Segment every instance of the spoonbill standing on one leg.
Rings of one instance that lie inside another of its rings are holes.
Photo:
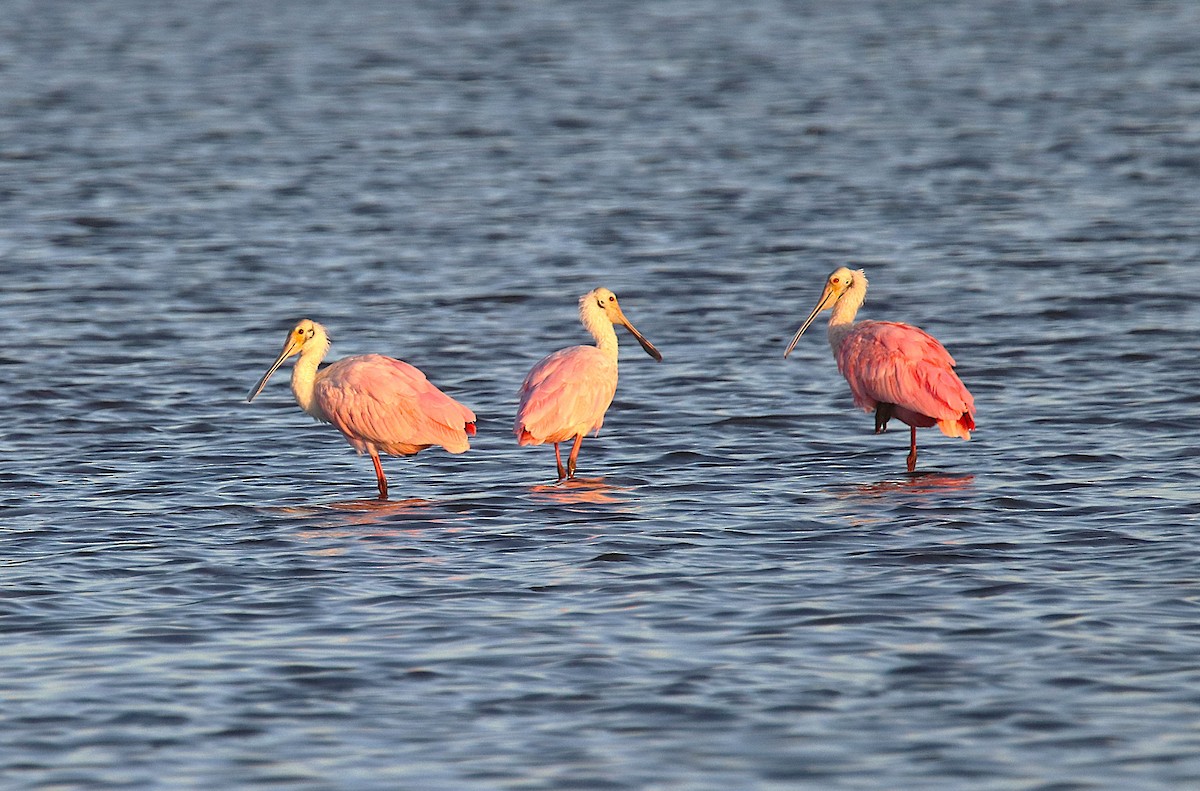
[[[613,292],[605,288],[597,288],[579,299],[580,320],[596,341],[596,346],[575,346],[560,350],[544,358],[533,367],[522,384],[514,431],[520,445],[554,444],[559,480],[574,478],[578,454],[584,435],[600,431],[606,411],[614,398],[618,378],[617,361],[618,343],[613,324],[620,324],[629,330],[648,354],[661,362],[662,356],[654,346],[639,333],[624,315]],[[570,439],[574,441],[565,470],[561,458],[559,443]]]
[[[910,426],[910,451],[907,457],[907,471],[914,472],[917,458],[916,428],[937,425],[945,435],[969,440],[975,413],[973,397],[953,370],[955,360],[936,339],[916,327],[900,323],[881,321],[853,321],[865,298],[868,282],[863,271],[842,267],[830,274],[818,303],[792,339],[784,355],[786,359],[800,338],[822,310],[833,308],[828,327],[828,338],[839,369],[849,384],[856,404],[865,411],[875,410],[875,433],[882,433],[893,416]]]
[[[387,500],[387,482],[379,458],[379,452],[395,455],[411,455],[437,444],[454,454],[469,449],[468,435],[475,435],[475,414],[431,384],[420,370],[402,361],[376,354],[353,356],[336,361],[318,371],[318,366],[331,345],[322,324],[306,319],[301,321],[289,332],[280,355],[251,391],[247,400],[252,401],[264,387],[270,376],[292,355],[301,354],[294,366],[291,383],[296,400],[304,411],[318,420],[333,424],[354,448],[371,456],[376,473],[380,500]]]

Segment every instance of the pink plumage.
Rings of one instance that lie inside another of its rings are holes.
[[[292,390],[302,409],[312,417],[335,426],[355,449],[370,456],[376,472],[380,499],[387,499],[387,483],[378,454],[411,455],[437,444],[453,454],[469,450],[468,436],[475,434],[475,416],[473,412],[435,387],[420,370],[405,362],[381,355],[371,354],[348,357],[317,370],[329,347],[327,334],[321,325],[306,319],[297,324],[289,333],[279,357],[250,393],[248,400],[252,400],[262,390],[270,376],[292,355],[301,354],[293,369]]]
[[[902,323],[879,321],[857,322],[836,353],[837,366],[850,386],[856,405],[866,411],[874,411],[881,402],[895,405],[893,416],[910,426],[925,427],[936,425],[945,435],[969,440],[975,411],[973,397],[954,372],[955,361],[938,341],[920,329]]]
[[[337,360],[319,372],[314,383],[314,395],[324,415],[360,453],[375,455],[381,452],[393,455],[412,455],[435,444],[454,454],[469,450],[468,436],[475,433],[475,414],[434,386],[419,369],[405,362],[378,354],[369,354]]]
[[[614,294],[607,289],[598,288],[580,298],[580,320],[596,340],[597,346],[574,346],[554,352],[537,363],[525,378],[519,393],[520,401],[514,426],[514,434],[521,446],[548,443],[554,444],[559,480],[573,478],[582,440],[585,435],[598,433],[615,394],[618,379],[617,362],[617,339],[613,323],[622,324],[631,332],[648,354],[661,361],[661,353],[638,332],[624,315]],[[574,440],[566,467],[562,462],[559,443]]]
[[[974,424],[975,407],[973,397],[954,371],[955,361],[942,345],[926,332],[906,324],[883,321],[853,321],[865,298],[867,286],[865,272],[841,267],[828,277],[823,293],[815,308],[793,338],[785,354],[789,355],[800,337],[823,309],[833,309],[829,325],[829,341],[840,371],[848,382],[857,406],[876,415],[876,433],[882,433],[892,416],[910,426],[910,451],[907,461],[908,471],[916,470],[916,428],[936,425],[947,436],[969,440]]]
[[[597,434],[603,425],[604,417],[615,395],[618,377],[616,361],[607,357],[595,346],[576,346],[560,350],[546,357],[533,367],[522,384],[515,431],[520,446],[562,442],[580,435]]]

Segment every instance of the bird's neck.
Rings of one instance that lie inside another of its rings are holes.
[[[828,339],[831,347],[835,354],[854,327],[856,314],[864,302],[867,288],[867,283],[865,277],[855,276],[850,285],[834,305],[828,327]]]
[[[297,402],[305,412],[320,420],[325,420],[324,415],[314,397],[314,387],[319,365],[328,350],[328,341],[324,343],[310,344],[303,350],[293,368],[291,382],[291,388]]]
[[[597,348],[608,357],[615,360],[618,352],[618,339],[613,325],[602,308],[591,299],[589,298],[580,301],[580,318],[583,325],[596,341]]]

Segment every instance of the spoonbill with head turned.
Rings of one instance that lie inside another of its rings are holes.
[[[618,344],[614,325],[619,324],[627,328],[647,353],[661,363],[662,354],[640,334],[624,315],[615,295],[607,288],[597,288],[578,299],[580,320],[596,341],[596,346],[581,345],[562,349],[544,358],[533,367],[522,384],[514,431],[520,446],[554,443],[559,481],[574,478],[580,447],[585,434],[599,432],[606,412],[614,397],[618,379],[617,360]],[[561,457],[559,443],[574,439],[565,470]]]
[[[251,401],[262,391],[271,375],[292,355],[301,355],[293,367],[291,386],[296,399],[302,409],[317,420],[333,424],[358,452],[369,454],[374,465],[380,500],[387,500],[388,487],[378,453],[408,456],[437,444],[453,454],[469,450],[468,435],[475,435],[475,414],[431,384],[420,370],[402,361],[375,353],[348,357],[317,370],[330,345],[324,326],[306,318],[290,330],[280,355],[251,391],[247,399]]]
[[[868,283],[864,271],[841,267],[829,275],[819,301],[792,339],[784,354],[785,358],[791,353],[801,336],[823,310],[832,309],[828,330],[828,338],[839,369],[849,384],[856,404],[865,411],[875,411],[875,434],[885,431],[889,420],[894,417],[910,426],[910,451],[907,457],[907,471],[914,472],[917,458],[916,428],[936,425],[945,435],[969,440],[975,413],[973,397],[953,370],[956,362],[938,341],[920,329],[906,324],[882,321],[853,321],[864,300]]]

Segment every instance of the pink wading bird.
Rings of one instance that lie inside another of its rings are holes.
[[[301,408],[315,419],[334,425],[358,452],[370,454],[377,477],[379,499],[387,500],[387,481],[379,460],[379,452],[406,457],[437,444],[454,454],[469,450],[468,435],[475,435],[475,415],[429,382],[421,371],[405,362],[377,354],[352,356],[336,361],[318,371],[318,367],[331,345],[322,324],[306,319],[301,321],[289,332],[280,355],[251,391],[247,400],[251,401],[261,392],[270,376],[292,355],[300,354],[292,373],[292,391]]]
[[[597,288],[579,299],[580,320],[596,341],[596,346],[575,346],[556,351],[533,366],[522,385],[514,432],[520,446],[554,443],[559,481],[574,478],[580,446],[585,435],[600,430],[606,412],[614,397],[618,379],[617,360],[618,344],[614,324],[621,324],[630,332],[649,355],[661,362],[662,357],[658,350],[638,332],[624,315],[613,292],[605,288]],[[565,471],[561,458],[559,442],[574,440]]]
[[[910,426],[910,451],[907,457],[907,471],[914,472],[917,458],[916,428],[936,425],[945,435],[970,440],[970,430],[975,429],[973,397],[953,370],[955,360],[936,339],[916,327],[901,323],[878,321],[853,322],[865,298],[868,282],[863,271],[842,267],[830,274],[818,303],[793,338],[784,354],[785,358],[792,352],[800,337],[822,310],[833,308],[828,327],[828,338],[839,369],[849,384],[856,404],[865,411],[875,410],[875,434],[885,431],[889,420],[894,417]]]

